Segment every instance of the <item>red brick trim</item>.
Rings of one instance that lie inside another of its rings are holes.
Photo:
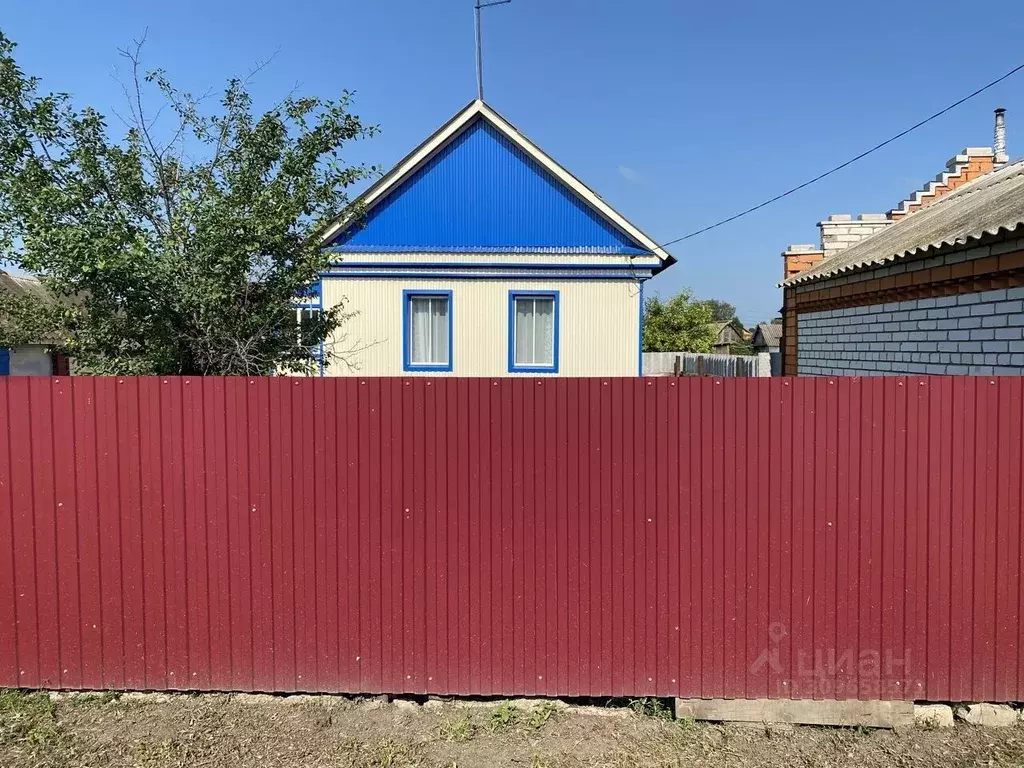
[[[825,288],[797,294],[791,287],[786,290],[786,305],[796,313],[818,312],[827,310],[964,294],[1024,285],[1024,252],[1005,255],[1019,257],[1019,262],[999,256],[948,266],[943,266],[877,279],[872,279],[831,288]],[[1018,267],[995,271],[992,267],[1020,263]]]

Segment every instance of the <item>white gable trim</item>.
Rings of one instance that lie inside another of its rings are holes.
[[[397,185],[414,172],[479,115],[485,119],[532,158],[568,187],[600,214],[658,257],[662,262],[673,263],[674,259],[652,239],[632,224],[605,202],[587,186],[557,163],[501,116],[482,101],[476,99],[447,123],[365,192],[357,201],[369,210]],[[323,231],[322,242],[330,239],[347,223],[347,219],[338,218]]]

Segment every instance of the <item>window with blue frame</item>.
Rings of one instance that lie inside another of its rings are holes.
[[[298,343],[300,347],[319,347],[316,331],[316,325],[319,321],[322,310],[318,307],[304,307],[298,309]]]
[[[403,294],[403,368],[407,371],[452,371],[452,291],[421,291],[405,290]]]
[[[509,372],[557,373],[559,352],[559,293],[555,291],[542,292],[528,291],[509,291]]]

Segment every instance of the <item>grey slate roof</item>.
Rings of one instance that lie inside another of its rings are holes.
[[[55,300],[38,278],[26,275],[13,275],[0,270],[0,294],[5,294],[20,298],[26,298],[40,306],[51,304]],[[4,314],[0,314],[0,338],[7,338],[9,318]],[[50,334],[34,339],[34,343],[43,344],[50,344],[59,343],[59,338]]]
[[[781,344],[782,328],[782,324],[776,323],[759,323],[755,333],[754,344],[756,345],[758,341],[757,333],[759,333],[764,345],[770,347],[779,347]]]
[[[18,276],[0,271],[0,291],[19,297],[29,297],[44,301],[49,301],[49,294],[37,278],[29,276]]]
[[[1024,223],[1024,161],[1019,161],[963,185],[931,205],[904,218],[786,281],[781,285],[791,285],[825,278],[870,265],[880,264],[946,245],[965,244],[986,234],[995,235],[1001,231],[1012,232]]]

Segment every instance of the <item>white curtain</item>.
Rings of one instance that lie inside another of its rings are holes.
[[[517,365],[554,366],[554,299],[550,297],[516,297],[515,360]]]
[[[410,301],[410,362],[415,365],[446,365],[449,360],[449,326],[448,321],[449,303],[447,297],[412,297]]]

